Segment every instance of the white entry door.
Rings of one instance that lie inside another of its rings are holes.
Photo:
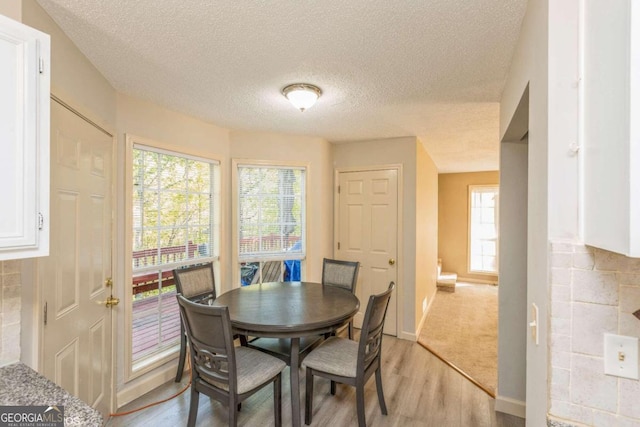
[[[111,193],[113,141],[111,137],[56,102],[51,101],[51,217],[50,256],[39,259],[38,279],[42,297],[42,305],[46,312],[42,343],[42,365],[44,375],[71,393],[101,412],[106,420],[111,409],[112,355],[112,310],[104,302],[112,296],[110,287],[111,269],[112,197]]]
[[[337,259],[361,262],[356,290],[356,294],[360,301],[360,310],[353,321],[356,327],[361,327],[369,296],[385,291],[391,281],[397,282],[397,254],[398,182],[397,169],[376,170],[339,173],[338,217],[335,222],[337,228],[338,242],[336,255]],[[389,304],[384,330],[386,334],[397,336],[397,324],[396,287]]]

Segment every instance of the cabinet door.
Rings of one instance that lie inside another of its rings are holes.
[[[583,23],[583,104],[584,166],[584,242],[589,245],[633,257],[640,257],[640,20],[640,2],[633,0],[585,0],[584,4]]]
[[[49,57],[50,43],[49,36],[15,21],[0,15],[0,112],[0,203],[0,260],[48,255],[49,173]]]

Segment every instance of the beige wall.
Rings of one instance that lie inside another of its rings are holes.
[[[442,260],[442,271],[457,273],[459,278],[465,278],[495,282],[499,279],[496,275],[472,274],[468,272],[468,216],[469,212],[468,203],[468,185],[499,184],[499,171],[490,171],[488,172],[458,173],[440,174],[438,178],[438,250],[439,256]]]
[[[19,22],[22,22],[22,0],[4,0],[0,2],[0,14],[8,17]]]
[[[416,248],[415,295],[415,324],[419,326],[423,322],[423,317],[437,290],[436,286],[438,249],[438,174],[436,166],[419,140],[416,145],[416,233],[415,244]]]

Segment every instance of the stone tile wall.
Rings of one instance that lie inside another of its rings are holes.
[[[550,419],[571,425],[584,425],[602,427],[640,427],[640,381],[604,375],[604,333],[611,333],[636,337],[640,337],[640,321],[632,313],[640,308],[640,259],[632,258],[571,242],[556,241],[551,243],[550,256],[551,309],[550,378]]]
[[[21,262],[17,260],[0,261],[0,366],[15,362],[20,359],[21,293]]]

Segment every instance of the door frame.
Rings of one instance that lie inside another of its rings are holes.
[[[31,335],[21,339],[22,344],[28,342],[31,347],[21,350],[26,353],[26,363],[39,372],[42,372],[44,364],[44,317],[42,297],[42,284],[38,271],[38,258],[23,263],[22,273],[25,277],[24,284],[30,283],[33,293],[29,293],[28,299],[32,304],[32,311],[22,310],[21,320],[23,335],[25,331],[25,325],[30,325]],[[117,148],[117,140],[116,133],[111,126],[97,123],[102,121],[86,108],[73,106],[68,102],[55,95],[52,90],[50,97],[50,102],[55,102],[92,126],[109,136],[112,141],[111,155],[112,159],[110,188],[111,216],[110,232],[111,250],[111,276],[113,281],[112,294],[117,296],[122,290],[115,277],[118,266],[117,250],[115,242],[116,225],[115,221],[116,205],[117,200],[116,196]],[[111,413],[117,409],[116,404],[117,344],[117,315],[112,307],[111,314],[111,338],[106,339],[111,342],[112,367],[109,386],[111,394],[109,405]],[[82,105],[78,101],[73,105]],[[23,322],[28,318],[28,324]],[[52,151],[51,156],[56,155]]]
[[[370,165],[334,168],[334,182],[333,186],[334,202],[334,233],[332,247],[332,256],[335,256],[337,249],[337,243],[339,239],[339,195],[338,190],[340,174],[352,172],[369,172],[391,170],[395,170],[397,174],[397,215],[396,240],[397,238],[396,269],[396,337],[403,339],[409,339],[415,341],[415,333],[411,334],[405,332],[404,323],[404,256],[403,245],[404,241],[403,234],[403,192],[404,188],[403,169],[403,164],[383,164],[381,165]]]

